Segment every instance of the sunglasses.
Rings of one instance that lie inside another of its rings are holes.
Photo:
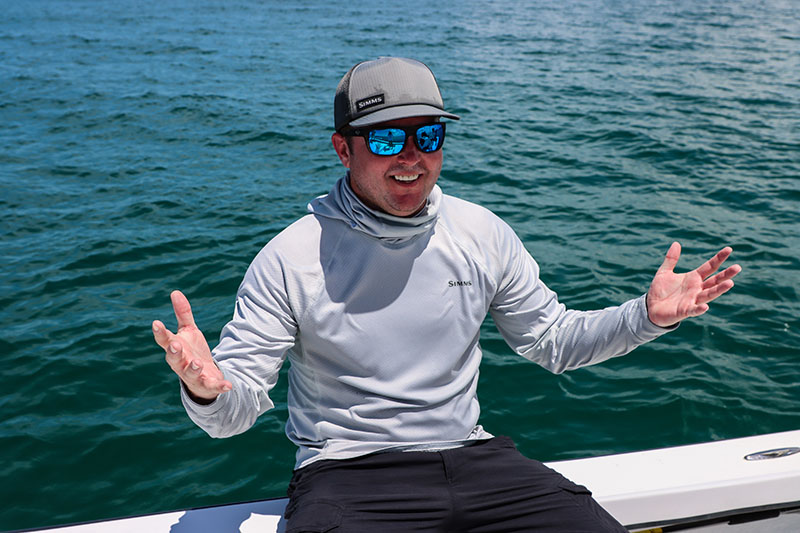
[[[363,137],[369,150],[373,154],[381,156],[391,156],[399,154],[404,148],[409,136],[413,136],[417,147],[424,153],[433,153],[442,147],[445,136],[445,123],[433,123],[421,126],[403,127],[388,127],[368,129],[355,129],[345,133],[345,135]]]

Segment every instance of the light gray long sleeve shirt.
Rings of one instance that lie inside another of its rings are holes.
[[[196,404],[183,392],[183,402],[192,420],[212,436],[225,437],[247,431],[261,414],[274,406],[269,396],[286,356],[290,359],[287,434],[298,447],[296,468],[320,459],[344,459],[395,447],[443,447],[492,436],[477,425],[480,410],[476,393],[481,356],[478,333],[488,311],[508,345],[520,355],[556,373],[619,356],[667,331],[649,322],[643,296],[615,307],[585,312],[568,310],[539,278],[539,267],[510,227],[485,208],[441,193],[435,186],[425,209],[413,218],[400,218],[370,210],[356,198],[344,177],[338,181],[330,193],[311,202],[308,215],[295,222],[269,242],[253,261],[238,291],[233,319],[224,327],[213,357],[234,388],[209,405]]]

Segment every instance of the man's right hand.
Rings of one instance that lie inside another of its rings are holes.
[[[232,384],[224,378],[222,373],[213,360],[209,346],[202,333],[196,326],[188,300],[181,292],[176,290],[170,295],[178,326],[176,335],[169,331],[160,320],[153,321],[152,327],[155,340],[159,346],[165,350],[167,363],[184,383],[191,398],[198,403],[207,404],[213,402],[219,395],[232,389]]]

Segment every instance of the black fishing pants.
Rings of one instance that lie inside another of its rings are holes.
[[[353,459],[319,461],[296,471],[289,486],[290,501],[286,509],[287,533],[329,532],[334,533],[379,533],[414,532],[463,533],[558,532],[582,533],[627,532],[621,525],[594,501],[589,490],[572,482],[541,463],[522,456],[508,437],[498,437],[463,447],[440,451],[414,451],[377,453]]]

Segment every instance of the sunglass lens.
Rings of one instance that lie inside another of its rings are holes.
[[[431,124],[419,128],[415,134],[418,146],[424,152],[428,153],[433,152],[439,149],[443,141],[444,135],[444,129],[442,124]]]
[[[367,136],[367,142],[369,149],[373,154],[387,156],[398,155],[403,149],[407,140],[405,128],[383,128],[370,130]],[[417,128],[414,134],[418,148],[425,153],[432,153],[441,148],[444,140],[444,125],[439,123],[422,126]]]
[[[402,129],[392,128],[380,129],[370,131],[368,141],[369,147],[371,152],[377,155],[395,155],[401,152],[405,143],[406,134]]]

